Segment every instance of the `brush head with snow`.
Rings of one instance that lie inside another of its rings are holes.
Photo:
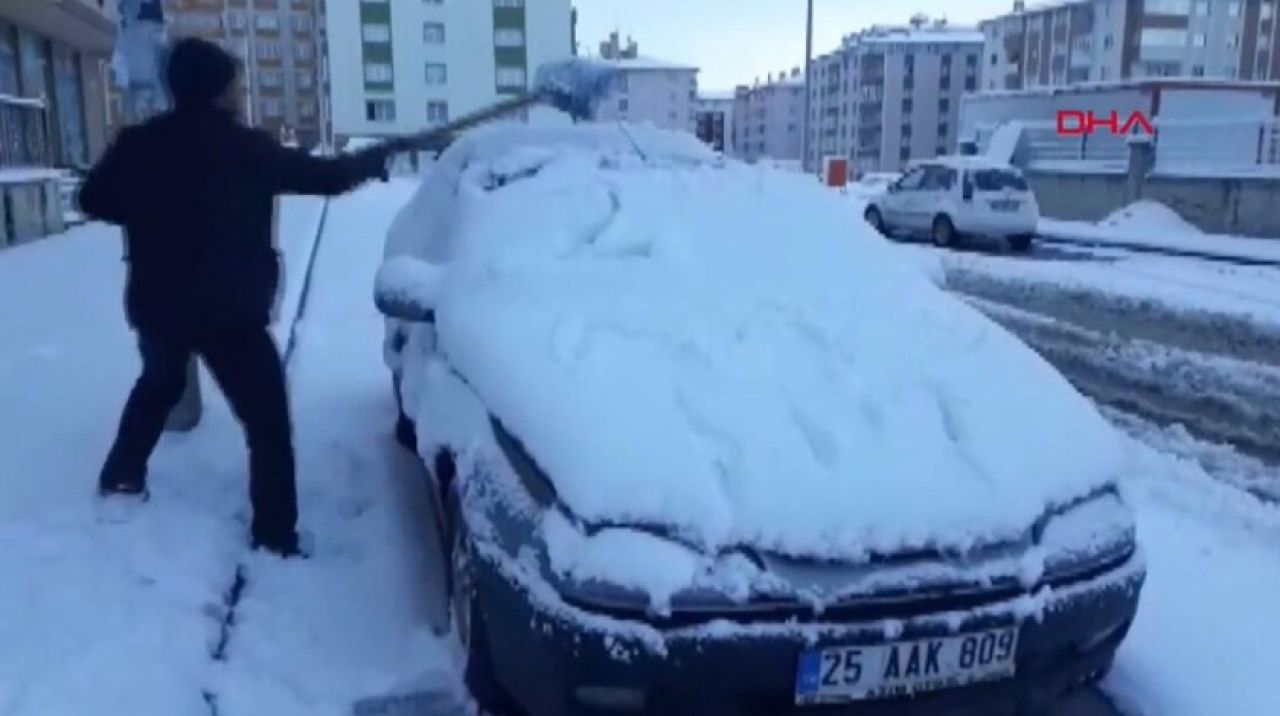
[[[571,58],[566,60],[546,63],[537,70],[533,91],[554,107],[569,114],[575,119],[591,119],[598,105],[615,87],[619,74],[616,68],[607,63],[579,58]]]

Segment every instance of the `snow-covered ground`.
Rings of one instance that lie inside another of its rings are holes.
[[[285,562],[246,551],[246,458],[239,429],[213,384],[205,384],[208,414],[195,433],[166,436],[151,463],[152,500],[132,515],[109,514],[98,507],[95,478],[138,363],[122,313],[123,270],[119,232],[97,225],[0,253],[0,281],[6,299],[0,309],[0,332],[9,337],[0,353],[0,466],[0,662],[0,715],[51,716],[107,712],[162,716],[209,715],[211,698],[221,714],[347,714],[356,699],[433,686],[445,703],[452,703],[453,669],[432,629],[441,622],[438,571],[417,462],[396,448],[389,432],[395,409],[380,355],[381,322],[369,293],[386,225],[411,187],[393,182],[334,203],[290,375],[298,450],[302,530],[313,537],[315,557],[304,562]],[[296,295],[315,223],[303,200],[289,200],[284,211],[288,292]],[[248,578],[221,664],[210,657],[221,635],[227,591],[241,562]]]
[[[1154,201],[1143,200],[1122,208],[1097,223],[1041,218],[1039,226],[1040,232],[1046,236],[1074,240],[1100,245],[1130,246],[1183,252],[1202,253],[1249,260],[1280,263],[1280,240],[1254,237],[1206,234],[1167,207]]]
[[[396,449],[389,435],[394,408],[380,352],[382,325],[369,296],[385,228],[411,187],[393,182],[332,203],[291,370],[303,528],[313,536],[315,557],[298,563],[245,553],[245,459],[239,430],[213,385],[206,385],[208,416],[194,434],[165,436],[152,464],[152,500],[130,517],[102,511],[94,496],[95,477],[138,362],[120,310],[123,270],[118,232],[97,225],[0,253],[0,335],[0,451],[0,662],[0,716],[55,716],[105,712],[161,716],[209,715],[211,698],[221,714],[348,714],[354,700],[381,694],[427,690],[438,695],[429,712],[449,712],[456,680],[445,643],[432,632],[440,622],[439,575],[416,461]],[[1125,480],[1151,571],[1137,622],[1105,687],[1131,715],[1280,714],[1270,649],[1280,638],[1280,623],[1268,610],[1280,586],[1280,519],[1276,510],[1213,478],[1196,463],[1205,453],[1168,434],[1143,439],[1187,458],[1131,443],[1141,468]],[[222,663],[211,659],[225,616],[225,594],[240,563],[248,577]],[[293,287],[299,260],[290,246],[307,246],[305,237],[283,240]],[[1218,459],[1209,471],[1235,470],[1233,460]]]

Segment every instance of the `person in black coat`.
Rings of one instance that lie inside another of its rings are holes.
[[[195,353],[204,360],[244,428],[249,452],[252,544],[286,556],[298,554],[295,468],[285,378],[279,353],[267,329],[279,279],[279,261],[272,242],[274,198],[283,194],[338,195],[385,174],[391,149],[385,145],[338,158],[321,158],[280,146],[270,134],[240,124],[240,63],[216,44],[188,38],[173,46],[166,73],[175,108],[139,126],[124,128],[84,182],[78,198],[83,214],[124,227],[129,268],[125,302],[127,315],[138,336],[143,369],[125,404],[116,438],[100,474],[100,493],[146,495],[146,464],[162,432],[168,414],[184,392],[187,360]]]

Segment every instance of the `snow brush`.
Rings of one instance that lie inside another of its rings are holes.
[[[619,75],[617,69],[609,64],[579,57],[543,64],[536,72],[534,86],[530,91],[476,111],[440,126],[411,135],[389,140],[388,145],[394,152],[440,150],[454,134],[486,122],[524,110],[536,104],[544,104],[567,113],[576,121],[592,118],[598,105],[613,90]]]

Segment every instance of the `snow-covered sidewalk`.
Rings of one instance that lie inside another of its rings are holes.
[[[1140,201],[1121,209],[1097,223],[1042,218],[1039,223],[1039,233],[1046,238],[1085,244],[1138,249],[1147,249],[1199,256],[1221,257],[1246,262],[1280,264],[1280,240],[1255,237],[1206,234],[1184,220],[1170,209],[1156,202]]]
[[[208,716],[212,700],[222,714],[349,714],[354,699],[422,685],[423,678],[450,686],[447,665],[427,618],[439,604],[435,568],[421,560],[433,553],[419,542],[431,534],[414,459],[397,451],[389,433],[394,409],[378,343],[382,324],[371,305],[370,288],[386,225],[411,187],[392,183],[334,202],[326,234],[328,251],[318,259],[303,333],[291,373],[299,461],[302,528],[314,536],[316,555],[297,564],[247,553],[246,459],[240,430],[216,388],[206,380],[207,414],[195,433],[165,436],[151,463],[152,500],[129,517],[105,513],[94,494],[97,471],[114,431],[120,407],[138,367],[133,338],[122,318],[123,264],[119,232],[92,224],[59,237],[0,252],[0,330],[7,338],[0,353],[0,476],[0,665],[0,715],[55,716],[105,712],[161,716]],[[307,261],[296,254],[319,217],[301,204],[286,204],[281,241],[288,276],[285,291],[296,296]],[[223,664],[211,659],[226,614],[225,595],[241,562],[249,576]]]

